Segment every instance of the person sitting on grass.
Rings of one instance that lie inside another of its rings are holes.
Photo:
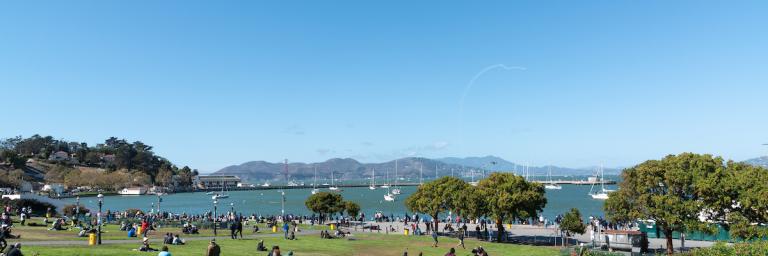
[[[257,251],[267,251],[267,249],[264,245],[264,240],[260,240],[257,246]]]
[[[269,256],[281,256],[281,254],[279,246],[274,246],[273,245],[272,250],[268,255]]]
[[[16,243],[8,248],[5,252],[4,255],[7,256],[23,256],[23,254],[21,251],[21,245],[20,243]]]
[[[256,224],[254,224],[253,228],[253,232],[251,233],[257,233],[261,232],[259,230],[259,226]]]
[[[2,230],[2,237],[3,239],[7,238],[12,239],[16,239],[21,238],[21,235],[13,235],[11,226],[7,226],[3,225],[4,226],[0,226],[0,230]]]
[[[212,239],[210,242],[209,246],[207,247],[206,256],[220,256],[221,250],[219,246],[219,245],[216,244],[215,239]]]
[[[128,231],[127,233],[128,237],[137,237],[136,230],[134,227],[131,227]]]
[[[180,238],[178,234],[176,234],[173,236],[172,243],[174,245],[184,245],[185,243],[185,241],[181,239]]]
[[[58,231],[67,230],[67,229],[63,227],[64,221],[63,219],[57,219],[53,224],[51,228],[48,230],[53,230]]]
[[[157,255],[160,256],[172,256],[170,252],[169,253],[169,248],[167,246],[163,246],[159,254]]]
[[[450,248],[449,252],[446,254],[444,255],[447,256],[456,256],[455,251],[455,249],[454,248]]]
[[[142,240],[142,245],[139,249],[139,251],[146,252],[153,252],[158,250],[151,248],[149,240],[149,238],[145,237]]]

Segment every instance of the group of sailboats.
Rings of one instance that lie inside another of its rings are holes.
[[[387,188],[387,194],[384,195],[384,200],[387,201],[395,201],[397,195],[401,194],[401,190],[397,187],[397,180],[398,160],[395,160],[395,188],[390,189],[390,186],[387,184],[380,186],[383,188]],[[387,175],[388,177],[388,172]]]

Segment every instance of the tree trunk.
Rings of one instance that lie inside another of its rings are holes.
[[[666,240],[667,248],[667,253],[668,255],[672,255],[674,252],[673,242],[672,233],[673,232],[672,230],[668,228],[664,228],[664,232]]]
[[[433,232],[437,233],[438,234],[439,234],[438,230],[439,225],[438,222],[439,224],[438,214],[436,214],[432,215],[432,216],[434,224],[434,227]]]
[[[497,229],[497,242],[502,242],[503,232],[504,230],[503,223],[502,219],[498,218],[496,221]]]

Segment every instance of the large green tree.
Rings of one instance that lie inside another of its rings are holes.
[[[667,250],[669,254],[673,253],[672,235],[674,231],[684,232],[688,230],[709,230],[706,224],[700,221],[699,216],[706,207],[708,195],[718,199],[727,195],[718,195],[712,191],[720,185],[712,184],[718,182],[719,173],[725,172],[723,165],[723,159],[709,155],[703,155],[687,153],[677,155],[670,155],[660,160],[650,160],[633,167],[626,169],[622,172],[622,180],[617,191],[610,193],[604,207],[607,217],[614,221],[630,222],[638,220],[654,220],[667,239]]]
[[[356,218],[360,212],[361,208],[360,205],[352,201],[344,201],[344,208],[347,213],[349,217]]]
[[[586,225],[585,225],[579,210],[575,208],[571,208],[570,211],[565,214],[562,221],[559,226],[561,230],[565,232],[566,240],[564,244],[568,244],[568,238],[575,234],[584,234],[586,230]]]
[[[454,177],[441,177],[441,178],[425,183],[419,186],[416,192],[411,195],[406,199],[405,204],[410,211],[422,213],[426,214],[432,217],[434,221],[434,230],[438,230],[439,214],[446,211],[459,209],[461,196],[465,191],[469,184],[462,180]]]
[[[345,208],[345,206],[343,198],[340,194],[327,192],[319,192],[312,195],[305,201],[305,206],[311,211],[319,214],[321,222],[325,220],[326,216],[333,213],[342,212]]]
[[[700,199],[704,204],[704,215],[710,221],[718,223],[728,229],[732,236],[748,240],[768,236],[768,230],[759,224],[768,224],[768,182],[768,169],[738,162],[729,161],[724,168],[719,168],[714,172],[708,173],[707,177],[697,184],[697,188],[702,194]]]
[[[506,221],[536,217],[543,209],[547,202],[543,185],[540,183],[526,181],[523,177],[508,173],[492,173],[486,178],[479,181],[477,188],[481,197],[485,200],[486,215],[494,220],[498,230],[497,241],[502,241],[504,230],[503,223]]]

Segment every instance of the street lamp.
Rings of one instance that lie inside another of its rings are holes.
[[[281,198],[282,196],[281,205],[281,216],[285,217],[285,192],[283,191],[281,191]]]
[[[78,195],[76,198],[75,219],[77,220],[79,227],[79,214],[80,202],[80,198]]]
[[[162,213],[160,212],[161,208],[162,198],[160,194],[157,195],[158,199],[157,206],[157,210],[158,214]]]
[[[218,198],[216,195],[212,196],[212,197],[214,209],[213,215],[213,220],[214,230],[213,228],[214,234],[214,239],[217,235],[217,210]]]
[[[101,230],[102,226],[101,217],[103,202],[103,194],[100,193],[96,196],[98,197],[98,201],[99,211],[97,217],[97,225],[98,223],[97,230],[97,244],[101,245],[102,243],[101,233],[103,232]]]
[[[235,215],[234,208],[234,204],[232,201],[230,204],[231,208],[231,212],[233,216]]]

